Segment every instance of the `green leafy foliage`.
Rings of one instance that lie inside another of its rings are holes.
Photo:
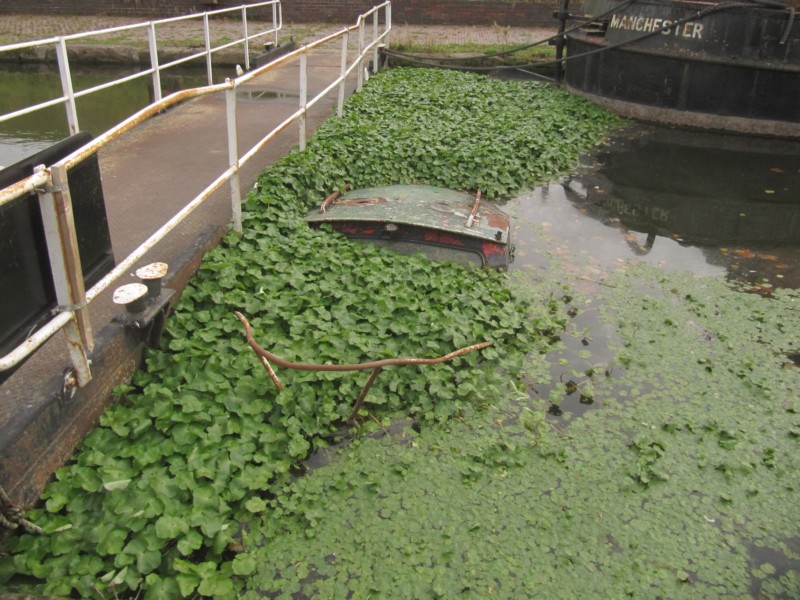
[[[617,328],[617,352],[632,357],[623,375],[594,378],[594,394],[603,406],[557,427],[543,427],[543,412],[520,408],[512,395],[500,398],[488,409],[439,427],[363,440],[342,450],[333,462],[290,484],[261,527],[252,528],[249,556],[257,567],[248,580],[246,598],[286,594],[304,597],[533,598],[796,598],[800,592],[798,540],[798,373],[786,357],[797,354],[800,292],[781,290],[768,299],[743,293],[720,279],[700,279],[639,265],[614,274],[591,300]]]
[[[540,84],[497,80],[452,71],[397,68],[381,74],[378,82],[350,101],[347,119],[333,122],[316,135],[312,145],[316,153],[345,158],[346,171],[338,173],[342,182],[349,181],[356,187],[402,183],[422,182],[452,188],[481,189],[486,198],[504,197],[553,176],[576,164],[581,149],[600,140],[614,119],[590,103]],[[402,98],[402,102],[385,102],[387,97]]]
[[[611,120],[587,102],[537,84],[494,81],[469,75],[400,69],[372,79],[363,94],[350,100],[345,118],[326,122],[304,152],[294,152],[264,172],[244,208],[244,234],[230,234],[207,258],[175,308],[159,349],[149,352],[144,369],[84,441],[69,465],[59,470],[44,493],[44,506],[28,516],[50,534],[12,538],[0,569],[0,583],[49,594],[107,598],[140,594],[146,599],[198,596],[235,597],[257,564],[241,545],[241,529],[257,524],[262,515],[290,514],[290,506],[273,502],[290,482],[290,469],[313,450],[325,447],[350,411],[366,375],[283,371],[284,391],[277,392],[246,343],[233,309],[247,314],[261,343],[288,360],[347,363],[401,356],[438,356],[474,342],[489,340],[494,346],[443,365],[386,369],[371,390],[364,412],[380,415],[403,410],[421,424],[447,423],[508,396],[526,354],[546,352],[553,334],[565,321],[560,304],[546,292],[525,300],[512,293],[503,274],[434,263],[352,243],[329,232],[310,230],[302,218],[308,206],[319,203],[336,185],[422,182],[482,191],[491,198],[505,195],[571,166],[581,147],[598,141]],[[520,443],[496,433],[465,454],[472,468],[459,469],[459,477],[476,484],[485,468],[501,474],[525,462]],[[309,536],[323,517],[309,508],[302,514]],[[542,426],[531,416],[522,430],[529,438]]]

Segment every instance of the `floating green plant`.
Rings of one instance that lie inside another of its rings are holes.
[[[295,519],[290,505],[278,506],[274,499],[299,497],[291,487],[292,472],[307,455],[341,439],[343,424],[364,381],[356,374],[290,372],[282,374],[285,390],[277,392],[248,348],[234,310],[247,314],[260,341],[287,360],[354,362],[400,356],[440,356],[466,344],[487,340],[493,347],[439,366],[385,370],[371,390],[360,421],[365,432],[386,414],[408,414],[423,432],[465,421],[512,395],[526,356],[545,354],[567,319],[561,304],[546,287],[520,297],[509,288],[505,275],[396,255],[306,227],[303,215],[336,187],[420,182],[481,191],[492,198],[507,195],[572,167],[582,149],[599,141],[615,120],[587,102],[541,84],[498,81],[460,73],[397,69],[372,78],[363,93],[349,101],[344,119],[327,121],[303,152],[294,152],[265,171],[244,206],[245,233],[231,234],[208,255],[169,319],[160,349],[148,352],[145,369],[120,390],[121,401],[110,409],[43,493],[44,505],[28,514],[49,535],[13,537],[0,563],[0,581],[8,589],[85,597],[234,597],[244,588],[257,589],[262,581],[242,533],[261,527],[261,519]],[[528,439],[545,424],[540,413],[529,414],[519,440],[506,440],[502,430],[473,446],[470,465],[459,467],[458,481],[482,481],[482,470],[508,471],[525,465]],[[327,517],[304,512],[309,535]]]
[[[622,375],[595,378],[595,394],[604,405],[567,424],[550,427],[539,407],[512,395],[498,397],[489,409],[439,427],[360,441],[341,451],[336,460],[291,484],[247,540],[249,551],[238,558],[253,566],[247,585],[255,593],[317,597],[387,597],[706,598],[737,597],[794,598],[800,594],[797,486],[799,425],[798,370],[785,356],[797,352],[800,293],[782,290],[770,299],[744,294],[721,280],[662,273],[653,267],[635,266],[612,276],[591,303],[603,305],[607,320],[619,328],[619,355],[627,365]]]

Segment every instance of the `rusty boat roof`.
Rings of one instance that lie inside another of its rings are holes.
[[[479,201],[475,217],[469,219],[476,205],[476,196],[464,192],[427,185],[391,185],[382,187],[366,188],[348,191],[331,202],[324,208],[313,211],[305,218],[311,223],[339,222],[369,222],[392,223],[417,226],[505,244],[509,242],[509,217],[505,212],[487,202]]]

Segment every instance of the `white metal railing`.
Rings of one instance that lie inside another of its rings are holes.
[[[226,182],[230,182],[233,230],[242,230],[239,169],[292,123],[299,122],[299,143],[301,150],[305,148],[307,111],[338,87],[337,117],[342,115],[346,79],[356,71],[358,92],[368,75],[365,65],[371,57],[373,73],[379,69],[379,47],[391,31],[391,3],[386,1],[359,16],[355,24],[300,48],[248,73],[220,84],[176,92],[146,107],[76,151],[48,168],[40,165],[32,176],[0,191],[0,206],[31,193],[37,192],[41,208],[57,299],[61,311],[11,352],[0,359],[0,371],[12,369],[60,330],[64,329],[77,384],[83,386],[91,380],[89,355],[94,345],[88,312],[89,305],[118,278],[127,274],[132,266]],[[168,107],[192,98],[221,92],[225,92],[229,158],[229,167],[89,290],[85,291],[67,177],[67,171],[134,127]],[[236,106],[236,90],[243,84],[287,62],[300,59],[299,80],[300,96],[298,109],[263,137],[249,150],[240,156],[238,150]],[[309,51],[338,39],[342,40],[339,76],[312,98],[308,98],[307,59]],[[349,35],[358,31],[358,52],[348,60]],[[366,22],[372,17],[371,40],[366,39]]]
[[[61,104],[65,105],[67,122],[70,134],[79,132],[76,104],[77,99],[138,78],[151,76],[155,102],[162,100],[161,73],[165,70],[198,59],[205,58],[208,85],[213,85],[213,73],[212,58],[214,54],[231,47],[243,45],[245,69],[250,69],[250,42],[272,35],[274,45],[278,45],[278,33],[282,26],[282,13],[280,0],[271,0],[257,3],[164,19],[21,43],[0,46],[0,53],[50,46],[54,47],[61,80],[62,96],[20,109],[0,116],[0,123],[53,106]],[[150,62],[150,68],[79,91],[74,92],[68,53],[68,44],[90,38],[116,33],[146,29]],[[172,23],[202,20],[205,50],[160,64],[157,39],[158,28]],[[229,16],[234,13],[241,14],[242,37],[235,40],[217,45],[212,45],[210,16]],[[248,17],[254,9],[272,7],[272,21],[269,29],[249,34]]]

